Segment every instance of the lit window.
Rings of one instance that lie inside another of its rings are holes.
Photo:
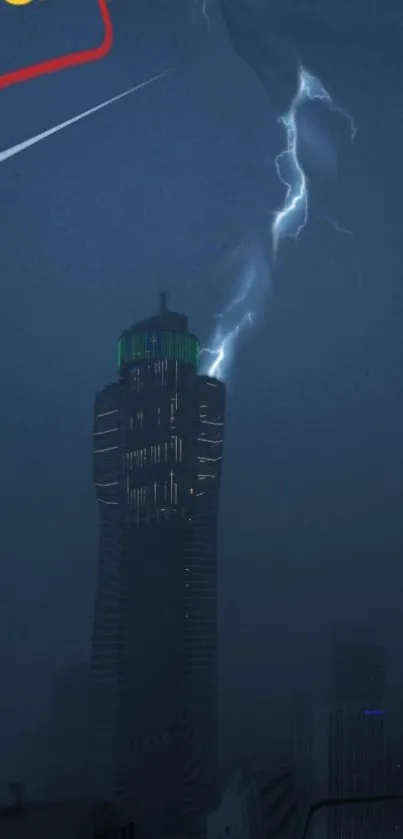
[[[114,409],[106,412],[96,414],[97,418],[107,416],[111,414],[117,413],[119,412],[118,409]]]

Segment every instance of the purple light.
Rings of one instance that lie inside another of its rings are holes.
[[[382,709],[374,709],[372,710],[366,710],[364,711],[364,715],[370,716],[383,715],[385,714],[385,711]]]

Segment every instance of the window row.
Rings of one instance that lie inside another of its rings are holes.
[[[154,444],[148,447],[143,447],[126,453],[126,458],[130,468],[143,468],[152,465],[163,463],[173,462],[177,463],[182,461],[183,457],[183,441],[175,435],[170,438],[170,440],[163,443]]]

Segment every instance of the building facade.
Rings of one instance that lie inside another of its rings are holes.
[[[330,694],[327,701],[315,707],[313,721],[313,751],[314,800],[355,798],[380,796],[386,792],[386,753],[384,687],[384,650],[373,643],[351,644],[338,645],[333,651],[332,660]],[[384,825],[384,805],[380,803],[331,807],[318,813],[312,821],[312,837],[327,835],[327,839],[379,839]]]
[[[113,813],[94,810],[89,802],[69,802],[38,802],[16,807],[0,807],[0,834],[3,839],[43,839],[98,839],[136,839],[135,828],[133,823],[117,825]]]
[[[119,379],[96,394],[93,438],[94,478],[100,519],[100,546],[94,622],[92,661],[93,707],[93,749],[97,795],[120,801],[134,813],[139,836],[173,834],[179,830],[195,836],[214,795],[216,766],[216,729],[217,539],[219,495],[223,451],[225,388],[218,380],[198,375],[199,346],[196,337],[188,332],[186,317],[167,310],[163,297],[159,314],[126,330],[120,338],[118,353]]]
[[[298,803],[298,816],[302,834],[309,809],[313,803],[312,776],[313,717],[313,703],[310,695],[302,693],[294,697],[292,708],[292,766]]]
[[[297,797],[292,773],[286,768],[277,770],[244,768],[235,773],[225,790],[219,805],[208,817],[207,828],[207,839],[269,839],[294,839],[298,835],[298,812]]]

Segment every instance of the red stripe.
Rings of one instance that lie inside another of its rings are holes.
[[[98,3],[104,25],[104,36],[101,44],[97,47],[90,49],[80,51],[48,60],[26,67],[0,75],[0,89],[47,74],[60,71],[68,68],[95,61],[105,57],[111,49],[113,42],[113,30],[111,18],[107,6],[107,0],[98,0]]]

